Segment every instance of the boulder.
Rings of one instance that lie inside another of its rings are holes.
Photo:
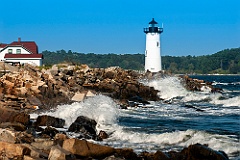
[[[77,92],[77,94],[76,92],[74,96],[73,96],[71,100],[74,101],[83,101],[86,96],[86,94],[84,93]]]
[[[12,128],[17,131],[25,131],[26,130],[26,126],[21,123],[15,122],[4,122],[0,123],[0,128]]]
[[[39,139],[35,138],[35,142],[32,142],[31,145],[32,146],[39,150],[42,150],[43,152],[43,150],[47,152],[48,154],[50,151],[51,147],[55,145],[55,142],[51,140],[41,139]]]
[[[107,139],[109,136],[106,132],[101,130],[98,135],[98,139],[100,140]]]
[[[137,96],[132,96],[134,97],[130,97],[129,100],[131,101],[138,102],[144,104],[150,104],[150,103],[142,98],[143,97]]]
[[[57,106],[58,104],[63,103],[69,102],[70,99],[69,98],[64,92],[61,91],[64,90],[59,88],[64,86],[58,86],[51,80],[45,80],[46,85],[39,86],[38,89],[40,90],[40,94],[38,94],[36,95],[38,99],[42,102],[42,104],[48,107],[48,108],[53,106]]]
[[[96,124],[97,124],[95,120],[82,116],[80,116],[75,120],[76,121],[72,123],[68,129],[69,132],[77,132],[82,133],[82,136],[78,138],[94,139],[96,138]]]
[[[146,160],[153,160],[154,153],[150,153],[146,151],[142,152],[139,154],[139,156],[140,158]]]
[[[14,131],[7,129],[1,129],[0,127],[0,141],[5,142],[12,143],[16,143],[17,141],[17,139]]]
[[[103,78],[107,79],[105,78],[113,79],[115,76],[115,72],[113,71],[109,71],[105,72],[105,73],[103,77]]]
[[[43,137],[47,137],[48,139],[48,137],[52,139],[53,138],[54,138],[57,133],[58,133],[60,132],[56,129],[52,127],[48,126],[39,134]]]
[[[39,159],[44,158],[45,160],[48,156],[49,155],[45,153],[33,146],[29,144],[22,144],[22,146],[27,147],[30,151],[30,157],[34,158],[33,157],[35,158],[33,159]]]
[[[69,139],[67,135],[61,133],[57,133],[54,138],[55,143],[61,146],[63,145],[64,140]]]
[[[128,148],[125,148],[121,149],[115,149],[116,151],[116,156],[122,158],[126,159],[135,160],[140,159],[137,154],[133,151],[133,149]]]
[[[90,157],[97,159],[102,159],[112,155],[115,153],[115,149],[111,147],[107,146],[103,146],[101,145],[95,144],[88,142],[85,140],[72,139],[68,139],[63,142],[63,149],[64,149],[72,153],[73,154],[77,155],[79,158],[83,158]]]
[[[216,151],[203,145],[199,144],[196,144],[188,146],[188,148],[183,150],[181,153],[183,153],[186,157],[187,155],[187,160],[227,160],[229,159],[227,155],[227,154],[222,151]]]
[[[50,73],[53,75],[57,75],[58,73],[58,67],[55,63],[55,66],[54,64],[50,70]]]
[[[171,159],[176,160],[174,159],[178,160],[185,159],[187,158],[187,155],[183,154],[180,152],[175,151],[171,151],[166,154],[169,155],[170,158],[171,156]]]
[[[65,120],[63,120],[63,119],[50,116],[46,115],[41,115],[43,116],[38,116],[35,123],[33,124],[36,126],[52,126],[58,128],[63,128],[63,127],[65,124]]]
[[[5,122],[17,122],[21,123],[25,125],[29,124],[30,119],[30,115],[27,114],[27,113],[14,110],[13,109],[5,108],[0,107],[0,123]]]
[[[26,155],[24,155],[23,160],[47,160],[44,158],[39,158],[33,157]]]
[[[68,159],[66,160],[71,160],[71,159],[75,160],[77,158],[72,154],[71,153],[71,152],[65,150],[58,145],[54,146],[53,146],[50,151],[48,158],[48,160],[64,160]]]
[[[29,134],[25,132],[20,132],[10,129],[1,129],[0,127],[0,141],[12,143],[30,143],[34,141],[34,139],[33,135]]]
[[[156,160],[171,160],[169,156],[168,156],[164,153],[162,151],[158,151],[153,155],[153,159]]]
[[[126,160],[123,158],[117,157],[114,155],[107,157],[102,160]],[[144,160],[145,160],[145,159],[144,158]]]
[[[30,106],[42,106],[43,105],[41,101],[35,96],[31,95],[28,95],[27,98],[28,102],[32,105]]]
[[[1,157],[8,159],[6,158],[11,159],[23,159],[23,156],[26,155],[30,155],[30,151],[27,147],[23,146],[20,144],[16,144],[5,142],[0,141],[0,157],[3,158]]]
[[[16,136],[18,140],[21,144],[24,143],[26,144],[27,142],[29,144],[35,141],[34,137],[35,138],[32,134],[30,134],[26,133],[28,132],[17,132]]]
[[[86,97],[92,97],[96,95],[91,91],[90,90],[86,93]]]

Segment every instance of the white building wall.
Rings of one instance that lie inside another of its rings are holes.
[[[27,63],[32,65],[41,66],[42,64],[42,59],[22,59],[18,58],[20,59],[6,59],[7,61],[14,62],[20,62],[20,64],[24,64]]]
[[[17,49],[21,49],[21,54],[32,54],[30,52],[20,46],[18,47],[13,46],[15,47],[8,46],[10,47],[8,47],[1,52],[0,55],[0,60],[4,60],[5,53],[6,54],[7,54],[9,49],[12,49],[12,54],[16,54],[17,53]]]
[[[0,61],[4,60],[5,53],[0,52]]]
[[[145,60],[145,71],[149,70],[149,71],[153,72],[157,72],[161,70],[162,70],[161,62],[160,47],[160,34],[158,33],[147,33],[146,36],[146,43]]]

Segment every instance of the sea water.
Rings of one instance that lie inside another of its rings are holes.
[[[161,101],[153,101],[150,105],[137,107],[130,107],[127,109],[120,109],[117,103],[108,96],[98,95],[87,99],[82,102],[77,102],[70,105],[62,105],[51,111],[40,114],[46,114],[62,118],[66,120],[66,129],[80,115],[86,116],[97,121],[97,131],[104,130],[111,136],[102,142],[95,142],[119,148],[123,147],[132,148],[138,153],[143,151],[154,152],[158,150],[165,151],[175,150],[179,151],[192,144],[200,143],[208,145],[211,149],[221,150],[227,153],[231,159],[240,159],[240,76],[193,76],[196,78],[208,81],[212,81],[214,86],[223,89],[222,93],[211,93],[209,87],[203,87],[201,92],[191,92],[186,90],[181,83],[179,77],[173,77],[157,78],[150,81],[142,81],[146,85],[151,86],[160,91],[158,97],[165,99]],[[70,137],[75,135],[68,132]]]

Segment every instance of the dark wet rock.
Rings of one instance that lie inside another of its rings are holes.
[[[132,96],[134,97],[130,97],[129,100],[131,101],[138,102],[144,104],[150,104],[150,103],[142,98],[143,97],[137,96]]]
[[[107,139],[109,136],[106,132],[101,130],[98,135],[98,139],[100,140]]]
[[[187,157],[187,160],[227,160],[229,159],[225,153],[221,151],[219,152],[200,144],[193,144],[195,145],[190,145],[187,149],[183,149],[181,153]]]
[[[146,151],[142,152],[141,152],[138,157],[142,158],[140,159],[149,160],[153,160],[154,153],[150,153]]]
[[[134,150],[129,148],[126,148],[122,149],[115,149],[116,151],[116,157],[118,157],[131,160],[139,160],[137,159],[141,160],[140,159],[137,154],[133,151]]]
[[[95,120],[82,116],[80,116],[75,120],[76,121],[72,123],[68,129],[69,132],[75,132],[82,133],[80,138],[92,139],[96,139],[97,135],[96,134],[96,124],[97,124]]]
[[[153,159],[156,160],[171,160],[169,156],[161,151],[157,151],[153,156]]]
[[[221,88],[211,88],[211,92],[214,93],[222,93],[223,91],[223,89]]]
[[[50,116],[46,115],[41,115],[43,116],[38,116],[36,122],[33,124],[36,126],[50,126],[58,128],[63,128],[63,127],[65,124],[65,120],[63,119]]]
[[[198,108],[198,109],[195,110],[199,112],[204,112],[204,110]]]
[[[212,85],[212,82],[209,82],[202,80],[190,78],[190,77],[186,75],[184,76],[180,76],[182,79],[183,84],[185,87],[187,89],[191,91],[201,91],[202,87],[206,87],[210,89],[212,93],[221,93],[224,91],[220,88],[217,88]]]
[[[173,160],[185,160],[187,157],[188,156],[180,153],[182,152],[170,151],[167,153],[166,154]]]
[[[119,109],[127,109],[127,105],[123,104],[122,103],[119,107]]]
[[[133,107],[138,107],[138,103],[137,103],[133,101],[128,101],[128,106]]]
[[[46,137],[46,135],[50,137],[50,138],[54,138],[57,133],[58,133],[60,132],[56,129],[52,127],[48,126],[40,133],[41,136]]]
[[[185,104],[184,107],[192,109],[194,109],[199,112],[203,112],[205,111],[199,108],[194,107],[193,105]]]

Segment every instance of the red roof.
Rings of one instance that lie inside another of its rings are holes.
[[[43,55],[41,54],[5,54],[4,58],[43,58]]]
[[[15,41],[8,45],[9,46],[13,46],[20,45],[24,47],[26,49],[34,54],[38,54],[38,47],[34,41]]]
[[[9,44],[6,44],[0,43],[0,48],[3,48],[7,46]]]

